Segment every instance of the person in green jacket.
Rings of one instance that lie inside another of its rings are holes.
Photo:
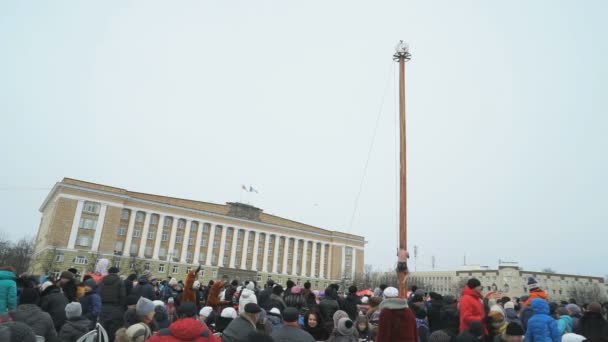
[[[4,314],[8,311],[14,311],[17,305],[17,289],[15,279],[15,273],[14,269],[10,266],[6,266],[4,267],[0,267],[0,314]]]

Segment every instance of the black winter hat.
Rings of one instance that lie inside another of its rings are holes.
[[[473,289],[479,286],[481,286],[481,282],[477,279],[476,278],[472,278],[468,280],[467,285],[469,288]]]
[[[299,312],[296,308],[292,307],[288,307],[284,310],[283,315],[283,320],[286,322],[297,322],[299,318]]]
[[[182,317],[187,317],[191,318],[196,316],[197,314],[197,309],[194,303],[190,302],[185,302],[187,303],[182,303],[178,309],[178,315]]]
[[[281,285],[277,285],[273,287],[272,292],[273,294],[277,295],[281,295],[284,291],[282,286]]]

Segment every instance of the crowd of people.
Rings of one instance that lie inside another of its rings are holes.
[[[222,341],[226,342],[269,341],[395,342],[541,342],[608,341],[608,324],[606,320],[606,307],[596,303],[554,302],[532,277],[528,281],[529,295],[519,298],[484,299],[479,279],[469,279],[459,298],[413,288],[410,295],[400,297],[396,287],[381,285],[373,291],[358,292],[357,286],[351,286],[342,293],[339,285],[333,284],[323,291],[313,290],[309,281],[302,288],[288,279],[284,287],[270,279],[262,286],[253,280],[224,282],[219,280],[203,284],[198,281],[200,269],[190,271],[184,279],[159,279],[150,273],[123,275],[105,259],[99,259],[94,272],[81,275],[74,269],[65,270],[55,280],[52,276],[37,277],[26,274],[17,276],[10,266],[0,268],[0,341],[22,341],[75,342],[91,331],[106,331],[109,341],[135,342]]]

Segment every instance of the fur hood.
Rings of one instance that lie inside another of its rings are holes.
[[[380,309],[398,310],[406,308],[408,308],[407,300],[406,299],[398,298],[386,298],[388,299],[384,299],[380,305]]]

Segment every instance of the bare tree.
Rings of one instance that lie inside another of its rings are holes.
[[[89,258],[88,263],[86,268],[86,272],[90,272],[90,273],[94,272],[98,261],[100,258],[101,254],[98,252],[90,252],[91,257]]]
[[[599,284],[591,284],[587,283],[585,284],[578,284],[570,286],[567,291],[568,297],[574,299],[578,303],[586,303],[597,302],[602,303],[606,301],[607,297],[605,292]]]
[[[15,243],[0,236],[0,265],[7,266],[12,266],[15,270],[17,274],[20,274],[27,271],[30,265],[34,248],[34,241],[30,238],[22,238]]]
[[[40,253],[34,257],[31,261],[31,265],[30,270],[38,270],[44,275],[49,275],[54,269],[54,265],[56,261],[57,254],[59,253],[56,247],[50,249]]]

